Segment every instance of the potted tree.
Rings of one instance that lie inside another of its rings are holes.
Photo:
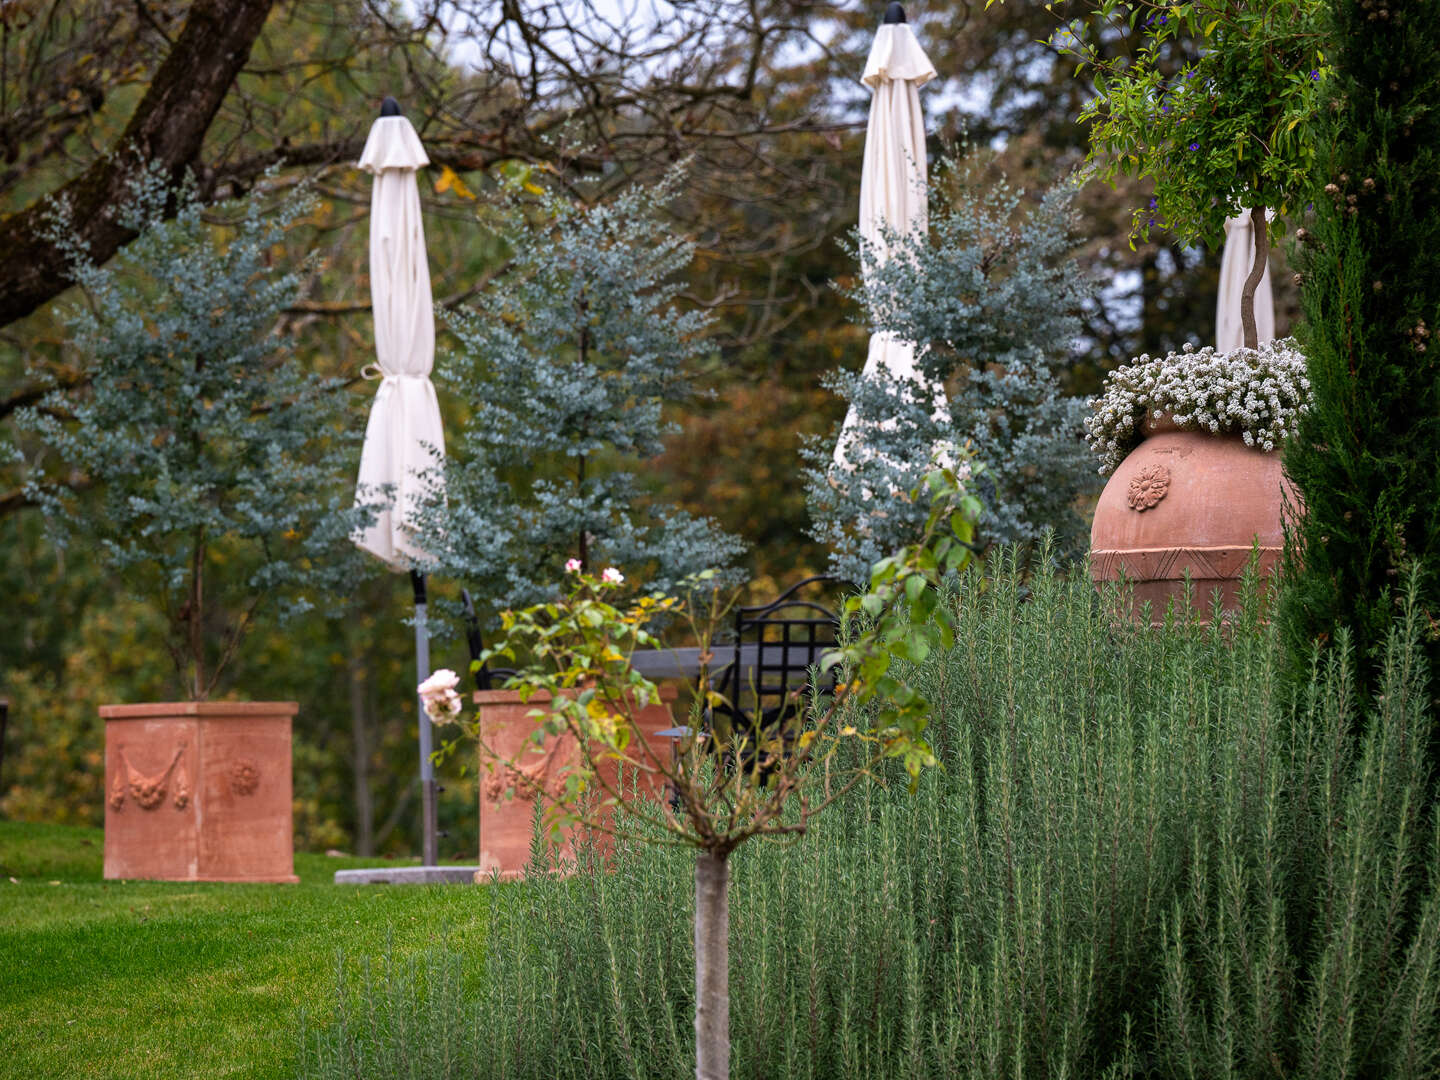
[[[333,560],[361,512],[345,508],[336,468],[336,383],[302,371],[274,327],[297,290],[298,278],[270,270],[269,253],[304,206],[293,199],[266,217],[257,202],[229,207],[225,227],[208,225],[197,202],[151,176],[137,186],[122,221],[139,235],[112,263],[100,268],[72,249],[73,275],[87,296],[68,319],[72,346],[91,374],[82,390],[54,390],[23,418],[54,454],[94,488],[92,492],[33,481],[31,491],[60,536],[88,539],[128,586],[153,597],[168,621],[166,641],[183,701],[102,706],[106,730],[105,876],[115,878],[294,881],[291,804],[291,722],[297,703],[214,700],[248,630],[267,609],[282,616],[306,610],[340,569]],[[165,221],[166,201],[179,199],[174,221]]]
[[[495,223],[496,237],[509,256],[505,270],[452,325],[460,346],[446,364],[445,380],[464,398],[469,413],[447,463],[444,502],[431,505],[422,516],[422,547],[435,555],[437,572],[468,582],[491,611],[514,609],[559,596],[565,568],[588,575],[599,570],[666,591],[694,572],[731,565],[743,546],[709,520],[648,499],[638,470],[663,451],[664,408],[693,394],[689,371],[707,352],[707,315],[680,307],[681,273],[693,257],[694,243],[676,233],[662,211],[673,196],[674,181],[634,188],[595,206],[526,181],[503,192]],[[481,868],[515,874],[529,858],[530,811],[516,809],[514,776],[481,785]],[[507,747],[534,731],[530,705],[514,689],[492,689],[479,695],[487,745]],[[655,731],[670,725],[668,707],[659,698],[639,718]],[[553,747],[556,770],[575,749]]]

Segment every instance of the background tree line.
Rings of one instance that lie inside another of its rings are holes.
[[[201,199],[275,200],[305,181],[319,198],[272,257],[288,267],[310,254],[302,295],[282,317],[309,369],[342,378],[357,431],[371,396],[358,372],[373,357],[365,270],[369,180],[353,167],[382,95],[397,96],[422,136],[433,165],[421,178],[437,308],[458,309],[503,271],[504,254],[480,230],[500,184],[535,172],[579,203],[599,203],[688,161],[684,188],[668,210],[698,245],[683,300],[713,313],[713,361],[693,376],[711,395],[673,414],[681,430],[645,481],[649,489],[747,539],[755,595],[824,565],[826,554],[807,537],[801,439],[830,430],[843,406],[819,384],[822,371],[863,362],[867,329],[832,285],[852,283],[858,271],[840,245],[855,221],[867,95],[857,80],[883,5],[810,3],[805,0],[703,0],[659,5],[568,0],[429,0],[417,5],[210,0],[129,4],[108,0],[19,0],[0,7],[0,654],[0,689],[13,711],[0,814],[92,822],[101,814],[99,702],[172,697],[166,658],[139,644],[156,614],[110,586],[89,551],[55,546],[23,488],[37,475],[87,494],[94,482],[17,434],[12,417],[53,386],[84,394],[88,359],[67,345],[57,307],[80,302],[50,231],[57,204],[67,205],[80,240],[102,261],[132,240],[115,212],[144,162],[158,163],[172,179],[192,178]],[[297,698],[296,787],[300,843],[371,851],[411,847],[415,715],[405,587],[377,569],[325,609],[283,629],[267,625],[233,674],[246,696]],[[1037,193],[1083,161],[1085,130],[1075,123],[1087,85],[1049,40],[1056,19],[1041,6],[939,1],[910,5],[910,16],[941,77],[923,91],[934,152],[965,140],[990,174]],[[1129,245],[1129,210],[1144,193],[1090,182],[1080,190],[1081,271],[1100,286],[1064,375],[1074,392],[1095,390],[1102,371],[1129,356],[1211,337],[1218,256],[1165,241]],[[473,791],[453,775],[442,814],[454,852],[473,848]],[[436,661],[464,665],[463,645],[437,642]],[[463,420],[464,401],[443,399],[448,424]],[[441,319],[437,368],[452,347]],[[1288,275],[1276,274],[1285,326]]]

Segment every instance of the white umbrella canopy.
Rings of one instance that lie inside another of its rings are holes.
[[[1253,266],[1255,249],[1253,228],[1250,216],[1246,213],[1226,221],[1226,242],[1223,250],[1217,306],[1216,349],[1221,352],[1230,352],[1244,345],[1241,315],[1241,300],[1244,284]],[[1258,341],[1262,343],[1275,338],[1275,319],[1273,295],[1268,264],[1255,293],[1254,307]]]
[[[937,74],[898,5],[892,4],[875,38],[861,80],[872,92],[861,178],[859,232],[876,265],[883,265],[890,255],[883,231],[924,234],[928,228],[927,198],[928,164],[923,113],[917,90]],[[897,377],[918,377],[914,344],[877,332],[871,336],[863,375],[872,376],[883,371]],[[853,430],[859,422],[851,407],[833,455],[837,465],[847,466],[846,451],[861,433]],[[929,388],[935,398],[937,414],[944,408],[943,390],[936,386]]]
[[[436,392],[430,379],[434,358],[434,313],[416,170],[430,163],[417,134],[392,97],[387,99],[370,132],[358,166],[374,175],[370,232],[370,276],[377,361],[364,374],[381,379],[368,421],[357,483],[357,503],[373,501],[377,487],[390,486],[394,498],[368,527],[351,536],[356,545],[398,570],[409,569],[415,598],[415,641],[418,680],[430,677],[425,576],[411,567],[412,562],[425,560],[410,523],[427,497],[442,484],[438,467],[443,463],[443,430]],[[437,791],[431,752],[430,725],[422,709],[418,714],[422,813],[422,864],[432,866],[438,862]]]
[[[377,361],[365,374],[380,379],[367,426],[357,484],[357,500],[372,501],[376,487],[391,485],[394,502],[351,539],[361,548],[399,570],[424,557],[409,525],[421,502],[439,481],[438,466],[443,462],[444,436],[436,392],[430,379],[434,358],[434,313],[416,170],[430,163],[417,134],[396,107],[394,115],[383,115],[373,124],[358,166],[374,175],[370,240],[370,275]]]

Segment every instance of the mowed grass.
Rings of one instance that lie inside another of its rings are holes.
[[[335,870],[387,862],[296,854],[297,885],[250,885],[103,881],[101,874],[103,835],[99,829],[0,822],[0,1077],[102,1077],[106,1078],[277,1077],[294,1075],[300,1051],[296,1036],[302,1011],[321,1024],[333,1013],[338,956],[349,970],[389,949],[397,957],[444,940],[451,949],[479,956],[488,886],[335,886]]]

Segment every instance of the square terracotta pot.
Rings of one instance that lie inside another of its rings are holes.
[[[516,691],[493,690],[476,692],[473,698],[479,709],[482,738],[479,779],[479,868],[474,879],[481,883],[491,880],[497,872],[501,881],[522,877],[530,861],[535,796],[541,792],[551,796],[563,787],[566,775],[581,761],[578,743],[572,735],[550,736],[538,747],[528,741],[537,724],[528,714],[549,700],[549,694],[536,694],[524,703]],[[655,734],[673,726],[672,706],[678,692],[674,686],[660,687],[661,702],[638,710],[635,721],[652,755],[670,752],[670,741]],[[664,796],[664,780],[652,774],[640,774],[639,795],[656,800]],[[571,827],[561,835],[558,854],[562,862],[573,859],[578,827]],[[636,760],[643,760],[640,739],[632,739],[628,752]],[[617,761],[607,769],[607,782],[614,786],[620,765]],[[516,777],[514,769],[497,763],[505,760],[519,762],[523,775]],[[603,832],[597,836],[602,850],[609,845]],[[495,755],[486,754],[486,745]]]
[[[291,722],[299,707],[293,702],[186,702],[101,706],[106,731],[105,879],[294,883],[291,748]]]

